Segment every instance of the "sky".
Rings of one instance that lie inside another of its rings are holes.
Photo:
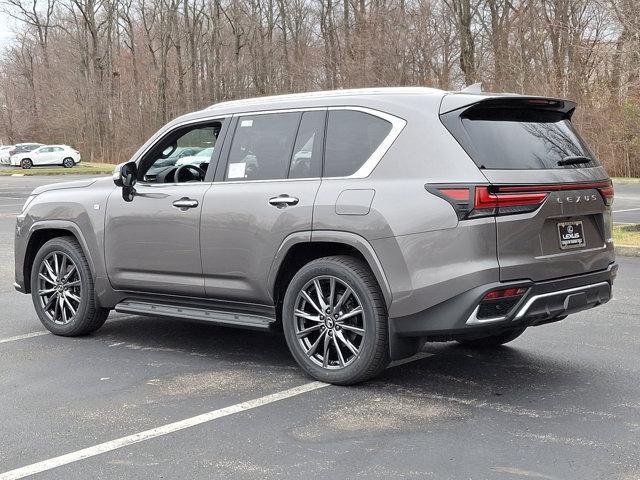
[[[14,35],[12,29],[14,28],[15,24],[14,20],[5,13],[0,11],[0,50],[2,50],[12,39]]]

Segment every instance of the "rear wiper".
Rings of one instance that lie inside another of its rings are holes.
[[[591,158],[584,156],[567,156],[557,162],[557,166],[576,165],[589,163],[593,160]]]

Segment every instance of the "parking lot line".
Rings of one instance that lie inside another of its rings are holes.
[[[315,381],[251,400],[158,427],[106,442],[63,455],[5,472],[0,474],[0,480],[16,480],[95,456],[138,443],[205,423],[227,416],[253,409],[262,406],[330,386],[331,384]],[[420,353],[414,356],[391,363],[388,368],[391,368],[419,360],[434,355],[429,353]]]
[[[219,409],[196,416],[162,426],[127,436],[46,460],[0,474],[0,480],[16,480],[61,466],[134,444],[198,425],[220,418],[242,412],[329,386],[330,384],[315,381],[251,400]]]
[[[632,211],[636,211],[640,210],[640,208],[630,208],[628,209],[614,210],[613,213],[619,213]]]
[[[49,331],[43,330],[44,331],[40,331],[28,333],[2,339],[0,339],[0,344],[11,342],[19,340],[26,339],[39,336],[46,335],[50,333]]]

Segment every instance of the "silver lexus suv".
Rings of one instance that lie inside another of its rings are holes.
[[[612,185],[605,171],[570,122],[576,105],[568,100],[514,95],[443,91],[424,88],[393,88],[310,93],[227,102],[180,117],[162,128],[109,178],[98,178],[40,187],[33,191],[18,217],[15,236],[15,288],[32,296],[36,312],[47,329],[61,336],[85,335],[102,327],[110,310],[262,330],[281,328],[294,358],[309,375],[326,382],[353,385],[382,371],[389,362],[415,354],[426,341],[456,341],[473,348],[497,347],[518,337],[529,327],[557,321],[572,313],[608,302],[616,269],[611,232]]]

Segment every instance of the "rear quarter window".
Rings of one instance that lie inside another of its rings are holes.
[[[352,110],[335,110],[329,112],[325,145],[324,177],[339,177],[352,175],[360,169],[391,131],[392,126],[390,122],[370,114]]]

